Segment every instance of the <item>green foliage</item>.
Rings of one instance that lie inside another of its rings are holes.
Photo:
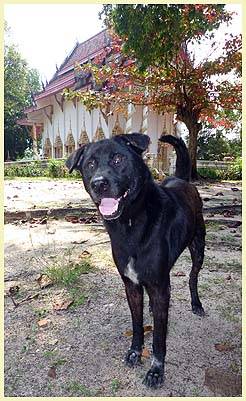
[[[225,131],[220,130],[216,130],[209,128],[202,130],[198,138],[198,159],[203,160],[223,160],[224,156],[236,157],[234,158],[241,157],[242,153],[242,137],[235,139],[229,140],[224,133]]]
[[[207,168],[200,168],[198,169],[198,173],[201,177],[216,180],[241,180],[242,178],[242,159],[239,157],[229,167],[225,169]]]
[[[42,168],[41,163],[40,161],[34,161],[25,166],[21,165],[17,165],[5,166],[4,169],[4,176],[7,177],[11,178],[16,177],[43,177],[47,176],[47,172],[46,170]]]
[[[42,167],[42,161],[37,160],[27,164],[28,165],[17,165],[17,164],[4,167],[4,176],[9,178],[18,177],[38,177],[61,178],[79,178],[81,177],[79,172],[74,170],[70,175],[67,169],[63,160],[47,160],[47,167]]]
[[[71,262],[65,265],[61,265],[61,263],[53,265],[48,267],[45,272],[50,278],[54,283],[67,287],[73,287],[73,286],[78,280],[81,275],[89,272],[94,269],[89,260],[84,260],[79,263],[73,264],[75,263]],[[74,288],[71,289],[74,290]]]
[[[12,44],[7,44],[4,49],[4,141],[4,159],[6,160],[9,154],[11,160],[15,160],[18,156],[21,157],[24,155],[24,150],[32,145],[32,140],[29,135],[29,129],[16,123],[17,119],[22,118],[24,109],[32,105],[31,92],[36,92],[40,90],[40,79],[38,71],[30,68],[27,63],[20,54],[16,46]],[[6,28],[4,33],[7,33],[8,28]]]
[[[230,155],[230,147],[228,141],[224,136],[222,131],[218,130],[214,132],[209,129],[202,131],[198,138],[198,159],[203,160],[222,160],[226,155]]]
[[[127,4],[105,5],[101,14],[104,18],[107,25],[112,26],[116,32],[124,41],[124,51],[129,55],[133,55],[138,61],[141,69],[145,70],[148,66],[161,65],[167,66],[172,62],[179,51],[181,43],[190,41],[194,38],[198,40],[206,33],[218,28],[223,19],[229,21],[230,17],[226,12],[223,5],[206,5],[206,7],[196,4],[192,5],[176,4]]]

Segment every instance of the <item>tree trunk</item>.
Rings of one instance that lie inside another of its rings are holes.
[[[197,165],[197,142],[198,134],[201,128],[201,124],[198,121],[198,114],[193,112],[191,106],[192,105],[183,104],[185,105],[179,105],[177,109],[177,118],[181,121],[185,123],[189,132],[189,143],[188,148],[191,161],[191,179],[193,180],[197,180],[198,178]]]
[[[190,130],[188,127],[189,133],[189,143],[188,148],[190,156],[191,162],[191,178],[192,180],[196,180],[198,179],[197,164],[197,139],[199,130],[198,127],[194,126],[195,127],[190,127]]]

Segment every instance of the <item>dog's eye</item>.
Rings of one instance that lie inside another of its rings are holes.
[[[115,154],[112,159],[112,163],[115,165],[119,165],[122,161],[123,160],[123,156],[120,154]]]
[[[91,170],[95,168],[96,164],[96,162],[93,158],[93,160],[91,160],[87,163],[87,167]]]

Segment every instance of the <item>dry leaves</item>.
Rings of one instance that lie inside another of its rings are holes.
[[[53,303],[53,309],[58,311],[61,310],[66,310],[73,304],[74,300],[70,299],[67,299],[63,300],[59,300]]]
[[[227,343],[218,343],[214,345],[216,350],[221,352],[226,351],[230,351],[234,349],[235,348],[231,345]]]
[[[150,351],[145,347],[142,352],[142,357],[147,358],[151,357],[150,356]]]
[[[48,376],[53,379],[55,379],[57,377],[56,372],[56,370],[54,366],[53,366],[49,369],[48,374]]]
[[[53,285],[53,281],[49,278],[49,276],[45,274],[41,274],[36,280],[38,283],[41,289],[45,288],[49,286]]]
[[[146,333],[151,332],[153,331],[153,327],[150,325],[145,325],[144,328],[144,334],[148,334]],[[127,337],[131,337],[133,335],[133,331],[131,330],[127,330],[123,335]]]
[[[47,327],[49,322],[48,321],[47,319],[42,319],[37,322],[37,323],[40,328],[42,328]]]
[[[179,272],[174,273],[174,276],[180,277],[185,276],[187,275],[183,272],[181,271],[177,271]]]
[[[92,255],[91,254],[89,251],[85,250],[78,256],[78,257],[82,259],[83,258],[88,258]]]

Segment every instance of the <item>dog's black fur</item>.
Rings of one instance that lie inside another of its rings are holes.
[[[187,246],[190,250],[192,261],[189,283],[191,296],[192,311],[200,316],[205,314],[197,292],[197,286],[198,274],[203,262],[205,239],[205,227],[202,212],[202,203],[196,188],[188,182],[190,174],[190,159],[186,146],[182,140],[170,135],[161,136],[160,141],[174,145],[177,155],[176,170],[175,177],[169,177],[159,185],[154,182],[150,172],[142,158],[142,154],[147,148],[149,144],[149,137],[142,134],[135,133],[127,135],[119,135],[113,138],[88,144],[80,148],[69,157],[66,164],[70,171],[77,168],[82,176],[85,187],[102,215],[105,226],[110,236],[113,256],[114,260],[125,286],[127,298],[132,315],[133,337],[131,346],[126,356],[126,362],[130,367],[140,362],[144,341],[143,318],[143,288],[148,292],[154,322],[153,341],[153,359],[151,367],[147,373],[144,382],[148,387],[156,387],[162,383],[164,372],[164,360],[166,352],[166,339],[170,290],[170,271],[175,262]]]

